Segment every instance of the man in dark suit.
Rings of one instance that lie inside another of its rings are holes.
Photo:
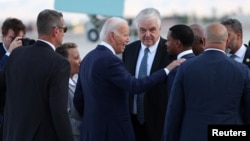
[[[22,39],[26,32],[26,28],[22,21],[16,18],[6,18],[2,25],[2,41],[4,41],[0,43],[0,68],[2,68],[6,62],[9,56],[12,51],[13,50],[18,47],[22,46]]]
[[[11,53],[3,73],[5,79],[1,85],[1,86],[5,85],[6,91],[6,95],[4,108],[3,141],[62,141],[73,141],[73,137],[67,112],[68,84],[69,72],[70,70],[68,61],[60,55],[55,52],[55,48],[62,44],[64,33],[66,30],[62,13],[52,10],[47,9],[40,12],[37,18],[38,41],[32,45],[17,48]]]
[[[246,64],[250,69],[250,47],[244,45],[243,42],[243,34],[242,25],[240,21],[236,19],[228,19],[221,22],[225,27],[226,27],[229,34],[229,41],[226,52],[227,52],[229,57],[232,55],[234,55],[234,60],[238,61],[238,62]]]
[[[178,56],[177,57],[178,60],[178,58],[182,58],[189,59],[195,57],[195,54],[193,53],[192,46],[194,39],[194,35],[192,30],[189,26],[181,24],[177,24],[169,28],[169,30],[167,36],[167,41],[166,43],[169,54]],[[170,94],[173,84],[178,68],[177,66],[175,69],[174,69],[169,73],[167,82],[168,94]],[[165,131],[166,133],[166,128],[165,130],[166,125],[164,125],[163,134],[163,136]],[[162,139],[164,141],[164,135]],[[166,120],[167,115],[166,117],[165,115],[165,120]],[[164,123],[165,124],[167,122],[164,122]],[[166,108],[167,110],[167,107]]]
[[[126,70],[122,61],[116,54],[121,54],[124,50],[126,45],[129,41],[129,27],[127,21],[123,19],[115,17],[113,17],[106,20],[100,33],[100,38],[102,41],[97,47],[86,55],[81,63],[79,75],[74,98],[74,103],[77,109],[83,116],[81,134],[81,141],[134,141],[134,131],[131,123],[128,103],[129,93],[139,93],[159,84],[166,82],[167,73],[182,62],[184,59],[175,61],[166,67],[145,78],[137,79]]]
[[[166,131],[164,134],[165,141],[206,141],[208,138],[208,125],[213,124],[225,125],[226,124],[237,124],[241,125],[250,123],[250,115],[249,117],[250,109],[250,72],[248,67],[229,58],[225,53],[228,36],[227,30],[221,23],[212,23],[206,27],[205,34],[205,50],[203,54],[186,61],[179,67],[174,83],[173,88],[170,94],[166,120]]]
[[[192,46],[194,39],[194,35],[192,30],[189,26],[181,24],[177,24],[169,28],[169,30],[167,36],[167,43],[166,41],[167,50],[170,55],[177,56],[177,59],[182,58],[189,59],[195,57],[195,55],[192,50]],[[178,67],[177,67],[169,73],[168,77],[167,86],[168,90],[168,94],[170,94],[176,73],[178,69]]]
[[[150,51],[148,61],[147,61],[149,66],[148,68],[147,75],[151,74],[156,71],[163,68],[176,58],[176,56],[169,56],[165,44],[166,40],[160,37],[161,27],[161,17],[159,11],[153,8],[146,8],[140,12],[137,16],[135,20],[137,31],[138,29],[139,40],[127,45],[122,57],[126,68],[133,76],[138,77],[139,71],[139,67],[142,59],[144,48],[149,48]],[[145,92],[144,101],[144,114],[145,122],[142,124],[138,122],[137,117],[138,113],[137,112],[137,95],[131,95],[129,100],[133,126],[135,131],[136,141],[160,141],[161,136],[162,132],[165,114],[167,101],[168,101],[166,84],[160,84],[150,89]]]

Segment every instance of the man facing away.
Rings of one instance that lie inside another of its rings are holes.
[[[60,55],[55,52],[55,48],[61,45],[66,29],[62,13],[53,10],[45,9],[38,14],[37,21],[38,39],[34,44],[17,48],[12,52],[5,67],[1,77],[6,79],[1,79],[1,87],[5,86],[6,92],[5,104],[4,106],[3,141],[73,141],[73,136],[67,112],[68,88],[68,82],[70,69],[68,61]],[[4,91],[2,87],[0,91]]]
[[[206,141],[208,138],[208,125],[214,124],[225,125],[231,124],[232,125],[241,125],[250,123],[250,115],[249,117],[250,109],[250,72],[247,66],[237,62],[230,58],[225,54],[226,46],[228,42],[228,33],[226,28],[220,23],[212,23],[205,28],[205,50],[203,54],[186,61],[179,67],[170,96],[166,118],[166,131],[164,134],[165,141]]]
[[[200,25],[198,24],[192,24],[188,26],[192,29],[192,30],[194,34],[194,41],[192,45],[192,49],[195,55],[198,55],[204,52],[205,41],[204,32],[205,29]]]

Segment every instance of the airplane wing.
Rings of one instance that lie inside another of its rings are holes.
[[[54,7],[54,8],[58,10],[72,12],[83,13],[91,15],[97,15],[110,16],[114,16],[123,17],[124,11],[124,0],[83,0],[55,0]]]

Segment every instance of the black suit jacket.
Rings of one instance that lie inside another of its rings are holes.
[[[243,63],[247,65],[249,69],[250,67],[250,47],[248,46],[245,47],[247,48],[243,61]]]
[[[3,43],[0,43],[0,59],[4,56],[6,52],[3,46]]]
[[[6,96],[4,108],[3,141],[73,141],[73,136],[67,112],[68,88],[69,68],[70,70],[68,61],[58,54],[46,43],[38,40],[34,45],[14,49],[11,54],[4,70],[5,83],[6,87]],[[5,84],[1,84],[2,87]]]
[[[168,100],[166,84],[162,84],[149,90],[145,93],[144,100],[145,122],[147,123],[145,127],[148,133],[149,140],[156,141],[160,141],[164,120],[166,109],[166,105]],[[136,65],[140,48],[141,48],[141,42],[138,40],[126,46],[126,48],[122,56],[125,66],[129,72],[133,75],[135,75]],[[171,57],[168,53],[165,44],[166,40],[162,38],[161,38],[159,42],[155,56],[150,73],[151,74],[156,71],[165,67],[177,57]],[[130,109],[132,110],[133,99],[133,95],[131,95],[130,100]]]

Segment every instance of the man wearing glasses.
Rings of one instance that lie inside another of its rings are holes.
[[[62,13],[53,10],[45,9],[38,14],[37,21],[38,40],[31,45],[29,45],[17,48],[11,53],[4,69],[0,75],[0,93],[5,94],[5,98],[1,95],[0,97],[4,102],[3,141],[25,141],[29,140],[38,141],[73,141],[73,137],[67,111],[68,89],[68,81],[70,69],[69,62],[59,54],[55,52],[55,49],[62,44],[64,33],[66,29]]]

